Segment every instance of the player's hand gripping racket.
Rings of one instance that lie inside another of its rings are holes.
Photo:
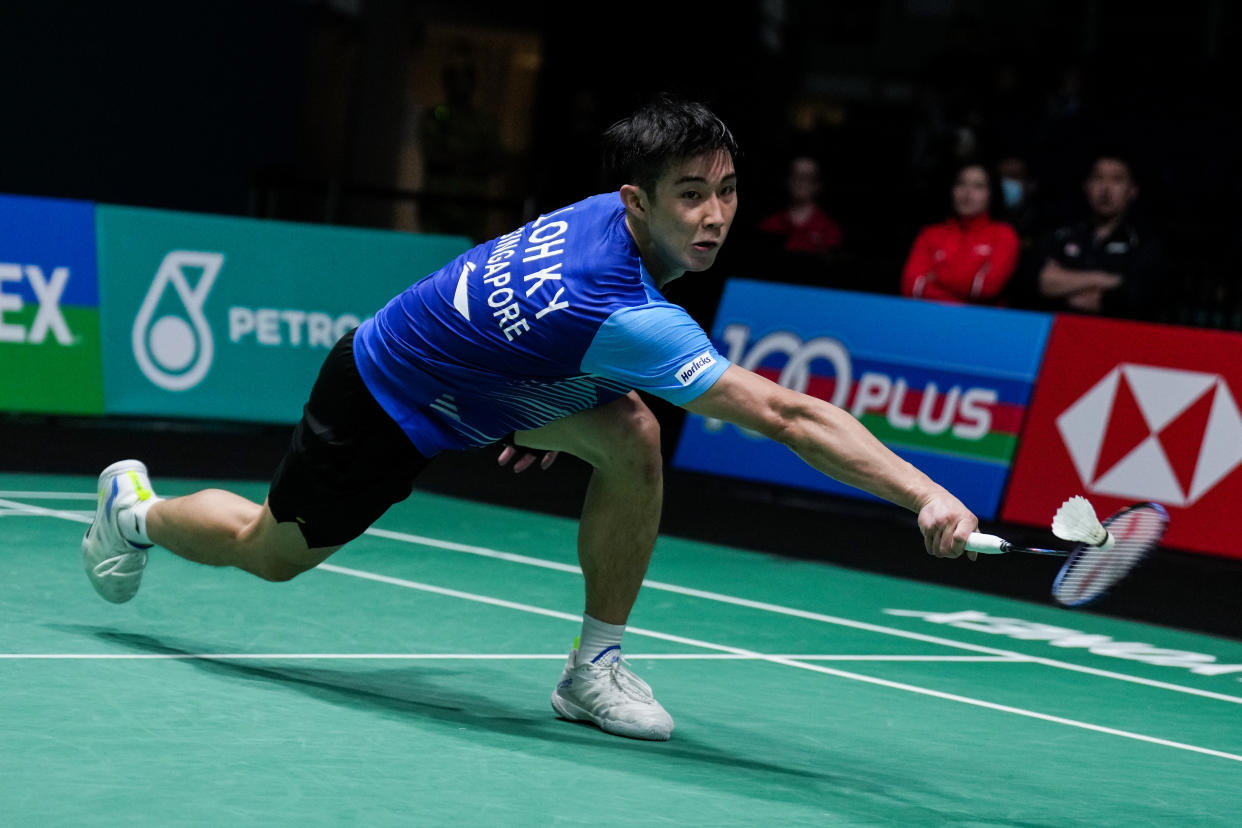
[[[967,550],[985,554],[1020,552],[1069,558],[1058,573],[1052,588],[1053,599],[1066,606],[1082,606],[1100,597],[1132,571],[1160,542],[1168,523],[1168,514],[1161,505],[1149,502],[1136,504],[1119,511],[1101,523],[1087,499],[1076,495],[1062,505],[1053,520],[1052,531],[1059,538],[1077,543],[1071,551],[1017,546],[995,535],[972,533],[967,542]]]

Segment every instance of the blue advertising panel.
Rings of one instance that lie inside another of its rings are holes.
[[[714,344],[730,360],[792,389],[824,399],[852,413],[887,446],[951,490],[980,517],[993,518],[997,512],[1050,327],[1051,315],[1001,309],[945,305],[910,299],[744,280],[730,280],[722,297],[712,333]],[[872,497],[818,473],[785,447],[733,425],[688,414],[672,465],[676,468],[852,496]]]
[[[0,410],[49,413],[100,414],[104,410],[100,353],[100,322],[94,226],[94,206],[87,202],[0,195]]]

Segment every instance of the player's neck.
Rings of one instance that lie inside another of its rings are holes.
[[[625,225],[636,245],[644,267],[655,282],[657,287],[662,290],[665,286],[686,273],[684,268],[679,268],[666,262],[658,255],[657,250],[645,225],[640,221],[634,221],[628,214],[625,219]]]

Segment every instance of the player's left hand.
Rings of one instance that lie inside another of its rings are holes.
[[[555,461],[559,453],[555,451],[534,449],[518,446],[513,440],[513,436],[509,435],[502,442],[503,448],[497,460],[499,466],[506,466],[512,463],[512,470],[516,473],[520,473],[537,463],[542,470],[547,470]]]
[[[925,502],[918,515],[918,522],[928,554],[943,558],[958,558],[965,552],[972,562],[977,556],[975,552],[967,552],[965,545],[970,534],[978,529],[978,518],[954,496],[943,490]]]

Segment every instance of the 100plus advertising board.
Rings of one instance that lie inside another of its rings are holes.
[[[1065,495],[1081,492],[1091,500],[1102,517],[1132,502],[1152,500],[1167,506],[1171,520],[1164,544],[1177,548],[1242,557],[1233,518],[1242,496],[1242,424],[1237,395],[1242,389],[1242,334],[1071,316],[1059,316],[1055,322],[1003,512],[1004,519],[1045,525]]]
[[[100,314],[94,227],[94,204],[84,202],[0,195],[0,410],[71,414],[101,414],[104,408],[100,344]]]
[[[283,423],[295,421],[325,354],[341,335],[372,314],[397,293],[469,248],[469,241],[460,237],[410,234],[170,212],[100,205],[97,210],[100,271],[105,310],[104,376],[108,413],[174,416]]]
[[[848,410],[885,444],[954,492],[981,517],[995,517],[1052,318],[1043,314],[944,305],[894,297],[731,279],[722,297],[712,334],[716,347],[731,361],[797,391],[802,391]],[[866,495],[817,472],[784,447],[729,424],[689,414],[673,463],[678,468],[846,495]]]

